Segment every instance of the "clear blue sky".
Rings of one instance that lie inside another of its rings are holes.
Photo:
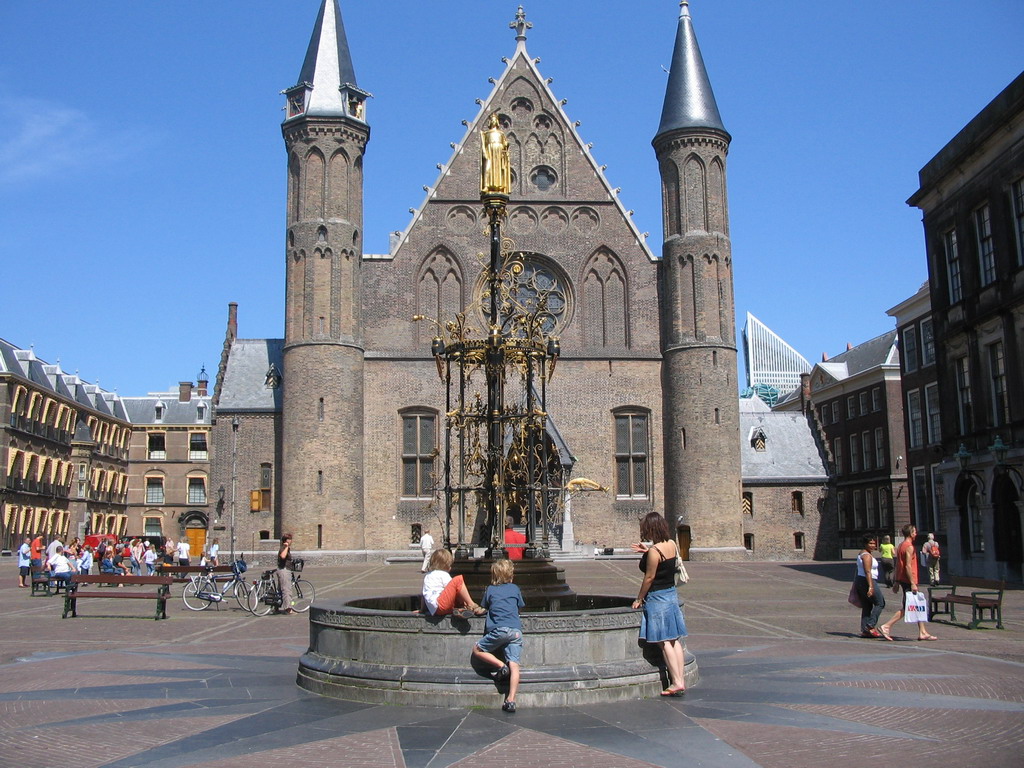
[[[126,396],[166,388],[193,377],[203,363],[213,376],[221,349],[228,301],[239,301],[242,337],[280,337],[283,333],[284,208],[286,161],[280,131],[282,89],[295,84],[320,0],[88,0],[4,0],[0,13],[0,247],[4,278],[0,336]],[[917,171],[1023,68],[1024,1],[1016,0],[858,2],[691,0],[695,27],[725,125],[734,137],[728,163],[737,322],[750,310],[813,362],[892,328],[885,310],[914,293],[926,276],[920,213],[904,203],[917,188]],[[515,46],[510,22],[518,3],[493,0],[341,1],[359,85],[374,94],[367,111],[372,132],[365,163],[365,245],[370,252],[386,252],[389,232],[403,229],[464,128]],[[524,5],[533,24],[527,46],[586,140],[658,255],[661,233],[659,178],[650,141],[658,124],[678,12],[676,0],[535,0]]]

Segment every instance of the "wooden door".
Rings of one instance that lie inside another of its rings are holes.
[[[689,525],[680,525],[677,530],[677,542],[681,558],[685,561],[689,561],[689,551],[691,543],[691,530]]]
[[[200,559],[205,548],[207,533],[206,528],[186,528],[186,537],[189,543],[190,549],[190,558],[196,562]]]

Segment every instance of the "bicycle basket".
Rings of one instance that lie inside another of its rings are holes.
[[[243,559],[239,559],[235,561],[232,569],[235,574],[239,575],[247,571],[247,564]]]
[[[304,559],[297,558],[292,560],[292,565],[291,570],[297,573],[302,572],[304,567]]]

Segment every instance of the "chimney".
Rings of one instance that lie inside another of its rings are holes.
[[[801,411],[806,414],[809,410],[811,406],[811,374],[804,372],[800,374],[800,391]]]
[[[179,382],[179,392],[178,401],[183,403],[191,401],[192,395],[193,384],[190,380],[185,382]]]
[[[237,338],[237,312],[238,306],[237,302],[230,302],[228,306],[229,310],[228,317],[228,322],[227,335],[232,342]]]

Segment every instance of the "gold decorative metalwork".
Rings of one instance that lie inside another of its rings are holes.
[[[438,491],[443,494],[446,513],[444,524],[445,544],[464,555],[471,546],[482,546],[493,552],[501,549],[506,514],[517,518],[527,525],[528,554],[547,555],[550,530],[561,520],[563,469],[558,452],[548,432],[546,391],[560,353],[559,340],[551,334],[565,298],[556,283],[516,251],[514,241],[501,235],[511,186],[507,142],[495,113],[481,134],[481,195],[490,243],[489,254],[480,254],[482,288],[476,303],[446,322],[417,314],[413,321],[427,321],[436,328],[430,348],[446,390],[443,476],[437,478]],[[484,317],[484,326],[476,329],[467,319],[472,316]]]

